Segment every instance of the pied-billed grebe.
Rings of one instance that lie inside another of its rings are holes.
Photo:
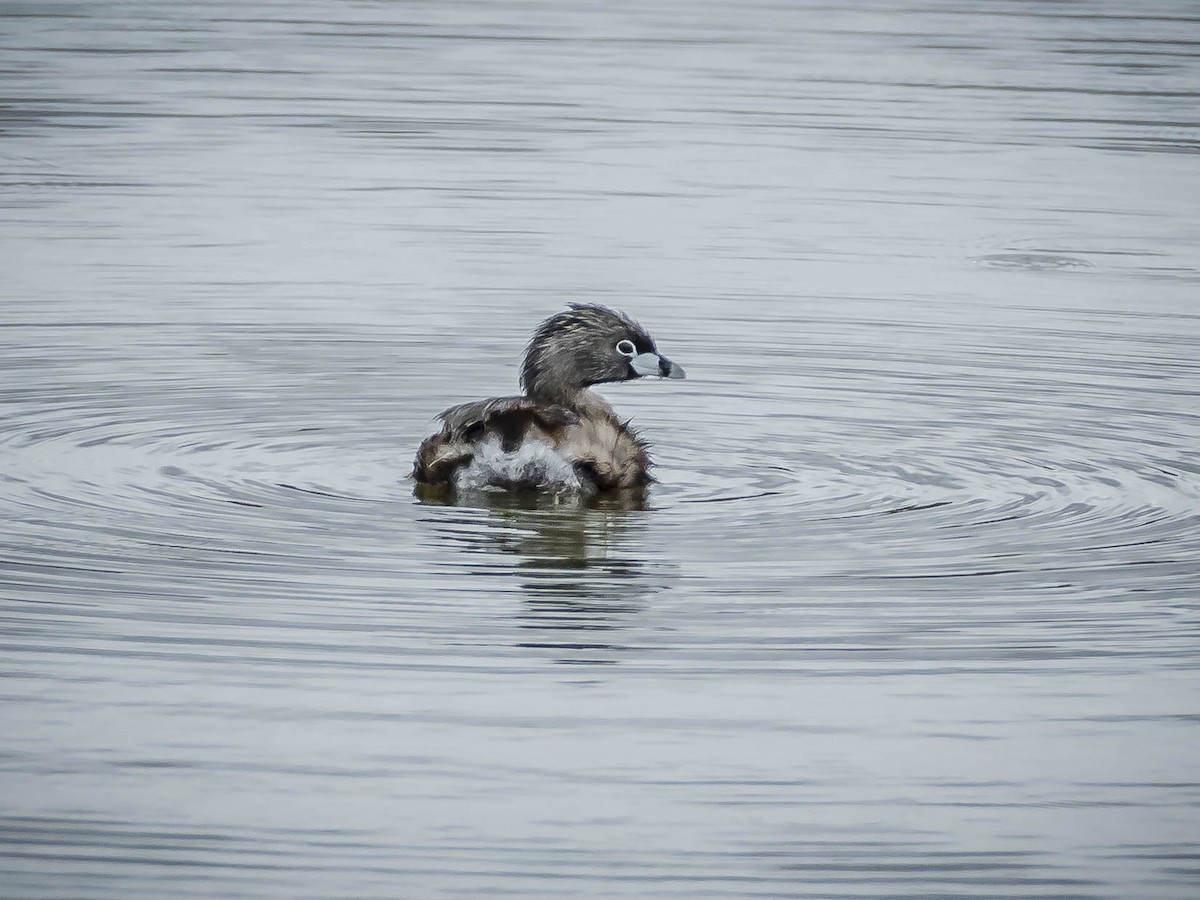
[[[539,325],[527,348],[520,377],[524,395],[466,403],[441,412],[442,429],[420,444],[412,476],[420,483],[457,489],[492,488],[515,490],[594,491],[645,486],[652,480],[646,442],[637,436],[602,397],[587,389],[594,384],[632,380],[645,376],[684,379],[684,370],[659,353],[652,338],[641,326],[623,314],[600,305],[570,304],[571,309],[553,316]]]

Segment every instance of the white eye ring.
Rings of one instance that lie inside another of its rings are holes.
[[[623,339],[616,344],[616,351],[620,354],[627,357],[632,358],[637,355],[636,347],[629,339]]]

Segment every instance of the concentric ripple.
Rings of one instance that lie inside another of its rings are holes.
[[[401,339],[299,330],[268,334],[250,327],[154,327],[105,328],[101,344],[93,327],[5,330],[28,361],[20,387],[6,392],[4,503],[10,521],[7,563],[27,573],[29,590],[41,591],[60,569],[93,573],[75,580],[76,589],[106,595],[120,582],[137,595],[178,588],[200,558],[222,594],[292,591],[298,570],[307,595],[354,603],[402,578],[424,580],[427,545],[410,534],[431,526],[461,552],[436,563],[444,575],[483,574],[502,590],[566,592],[576,627],[590,614],[616,615],[613,594],[640,607],[691,570],[705,572],[705,591],[775,596],[781,591],[874,593],[873,582],[938,584],[938,598],[988,579],[1011,603],[1024,592],[1069,591],[1078,601],[1138,597],[1143,614],[1155,596],[1173,601],[1194,576],[1200,487],[1192,454],[1194,366],[1160,358],[1178,337],[1162,319],[1134,319],[1143,332],[1131,335],[1063,313],[1043,332],[1006,323],[934,322],[928,307],[911,307],[908,323],[813,316],[777,326],[774,339],[725,349],[740,366],[713,364],[685,386],[643,385],[611,394],[656,442],[660,482],[640,507],[506,510],[412,505],[406,457],[427,426],[418,416],[434,406],[403,403],[389,362],[406,349]],[[994,614],[958,629],[961,650],[976,653],[1005,644]],[[668,537],[671,563],[647,541],[648,528]],[[574,569],[574,588],[542,574]],[[710,358],[702,335],[685,354]],[[1058,647],[1064,632],[1025,639]],[[919,619],[943,614],[918,603],[909,610]],[[398,413],[399,430],[376,427]]]

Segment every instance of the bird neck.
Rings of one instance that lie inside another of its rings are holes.
[[[544,384],[537,381],[526,386],[526,396],[535,402],[572,407],[576,406],[581,395],[589,393],[584,387],[567,384]]]

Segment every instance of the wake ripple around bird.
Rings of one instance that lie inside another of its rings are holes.
[[[878,348],[842,322],[839,335],[812,347],[799,362],[794,352],[734,347],[732,357],[759,361],[756,368],[717,372],[708,386],[688,388],[705,396],[674,401],[673,409],[703,403],[701,424],[689,428],[686,414],[672,412],[664,426],[662,482],[654,499],[669,520],[694,535],[696,546],[736,545],[733,566],[770,568],[790,559],[795,572],[911,577],[1056,572],[1073,581],[1082,571],[1095,584],[1141,586],[1154,576],[1183,580],[1200,545],[1200,468],[1192,451],[1200,429],[1194,405],[1196,368],[1161,363],[1158,357],[1174,338],[1103,333],[1086,326],[1052,336],[1052,347],[1012,334],[1014,349],[1003,353],[988,345],[996,336],[955,333],[959,346]],[[686,436],[678,447],[668,444],[675,432]]]
[[[754,383],[715,375],[692,382],[646,431],[657,439],[660,481],[650,496],[650,511],[683,547],[733,546],[730,565],[781,571],[801,557],[826,574],[932,577],[1009,572],[1087,571],[1096,581],[1138,583],[1152,576],[1183,577],[1187,557],[1200,549],[1200,481],[1193,454],[1194,418],[1147,400],[1182,394],[1173,383],[1144,384],[1144,372],[1092,343],[1093,353],[1048,364],[1040,382],[996,359],[948,355],[923,371],[921,354],[903,350],[875,360],[876,377],[849,374],[841,367],[857,348],[827,346],[802,366],[767,355]],[[151,571],[169,577],[193,571],[197,556],[252,559],[281,574],[297,567],[316,591],[342,594],[369,581],[383,587],[404,570],[407,544],[394,525],[397,508],[413,504],[406,481],[408,448],[395,446],[396,432],[379,427],[400,404],[388,367],[396,349],[360,337],[335,340],[301,331],[282,339],[232,330],[214,337],[183,329],[9,329],[24,366],[8,388],[2,447],[7,463],[0,490],[11,523],[4,543],[9,561],[35,583],[77,569],[81,588],[103,590],[110,580],[85,574]],[[484,515],[465,512],[439,520],[439,527],[469,535],[490,528]],[[343,373],[327,382],[313,372]],[[348,581],[347,565],[362,565]]]

